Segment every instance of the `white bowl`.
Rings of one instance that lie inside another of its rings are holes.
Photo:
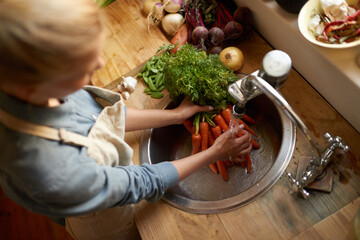
[[[335,44],[325,43],[316,40],[314,34],[310,31],[309,26],[310,20],[314,10],[316,10],[320,13],[324,12],[321,10],[320,0],[309,0],[302,8],[298,16],[298,26],[300,31],[305,38],[312,43],[322,47],[340,49],[344,48],[348,48],[360,45],[360,40],[358,40],[348,43]],[[358,0],[347,0],[348,5],[349,4],[356,4]]]

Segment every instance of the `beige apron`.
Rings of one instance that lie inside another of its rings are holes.
[[[57,141],[61,141],[67,144],[82,146],[87,147],[87,154],[91,157],[95,159],[98,164],[103,165],[117,166],[120,165],[125,166],[131,164],[133,150],[124,142],[125,128],[125,110],[120,94],[104,89],[92,86],[87,86],[83,88],[91,93],[103,106],[107,105],[98,117],[87,137],[61,129],[59,130],[45,126],[41,126],[26,122],[12,116],[0,109],[0,121],[4,123],[7,127],[13,130]],[[132,203],[121,207],[115,207],[107,209],[84,216],[66,218],[66,230],[76,239],[86,240],[97,239],[133,239],[137,237],[137,231],[133,220],[134,212],[134,207]]]

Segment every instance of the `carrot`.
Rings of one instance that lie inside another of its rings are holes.
[[[174,36],[171,41],[171,44],[174,45],[178,43],[178,46],[173,49],[169,50],[172,53],[176,54],[180,46],[185,45],[188,39],[188,28],[186,23],[185,23],[183,24],[182,24]]]
[[[210,131],[209,129],[208,134],[208,139],[209,137],[208,141],[210,147],[211,146],[214,144],[215,140],[213,136]]]
[[[185,119],[187,120],[183,121],[183,125],[192,135],[195,131],[195,129],[191,120],[192,119]]]
[[[240,124],[243,124],[244,125],[244,129],[246,130],[256,137],[258,137],[258,136],[245,122],[240,119],[238,119]]]
[[[208,142],[209,146],[212,146],[213,145],[215,140],[212,135],[209,129],[208,132]],[[216,174],[218,174],[219,173],[216,163],[213,163],[209,165],[210,169]]]
[[[208,137],[209,131],[209,125],[208,123],[204,121],[205,122],[200,122],[199,126],[199,130],[201,137],[201,151],[203,151],[207,149],[208,147],[209,135]]]
[[[214,122],[218,125],[219,125],[222,131],[227,131],[229,128],[228,124],[225,121],[222,115],[221,114],[217,114],[214,118]]]
[[[255,124],[255,120],[248,115],[247,114],[243,114],[245,115],[241,118],[244,120],[252,124]]]
[[[216,164],[219,171],[223,179],[223,180],[227,181],[228,180],[228,176],[224,162],[219,160],[220,161],[216,161]],[[212,127],[211,130],[212,133],[214,137],[214,139],[218,138],[221,134],[221,128],[218,124],[216,127]]]
[[[219,137],[222,133],[221,127],[218,125],[214,126],[216,127],[211,127],[211,132],[214,138],[215,139]]]
[[[253,138],[251,138],[252,147],[255,149],[259,149],[260,147],[259,143]]]
[[[191,155],[198,153],[200,151],[201,143],[201,136],[198,132],[198,134],[194,133],[193,135],[192,133],[192,150]]]
[[[241,161],[240,164],[241,167],[244,168],[246,167],[245,161]]]
[[[252,155],[248,154],[244,157],[246,158],[247,169],[247,173],[249,173],[251,170],[251,166],[252,168],[251,164],[252,164],[251,156]]]
[[[217,164],[215,163],[213,163],[209,165],[209,168],[216,174],[220,173],[219,172],[218,167],[217,169]]]
[[[230,167],[233,166],[233,162],[229,160],[225,160],[224,162],[226,166]]]
[[[229,126],[231,118],[232,117],[231,113],[231,109],[229,108],[225,108],[225,109],[221,111],[221,115],[222,115],[225,121]]]
[[[201,151],[203,151],[205,150],[214,143],[214,141],[213,137],[212,137],[209,129],[209,125],[208,123],[204,121],[205,122],[200,122],[199,127],[199,129],[201,137]],[[214,173],[218,174],[218,170],[216,165],[217,164],[213,163],[209,165],[210,168]]]
[[[216,161],[217,166],[221,175],[223,179],[223,180],[227,181],[228,180],[228,176],[224,162],[225,161],[218,160],[220,161]]]

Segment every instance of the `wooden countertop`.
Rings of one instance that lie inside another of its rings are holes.
[[[285,98],[302,119],[315,137],[321,147],[325,147],[324,133],[328,132],[333,136],[340,136],[350,146],[350,151],[346,153],[338,153],[332,164],[335,174],[331,193],[311,191],[311,196],[309,200],[305,200],[289,193],[289,186],[285,177],[281,178],[274,186],[259,198],[245,206],[228,212],[216,214],[204,215],[193,214],[179,210],[162,201],[155,203],[148,203],[144,200],[137,206],[135,219],[142,239],[356,239],[354,229],[354,217],[360,206],[360,138],[360,134],[319,95],[294,68],[281,92]],[[106,63],[104,68],[96,72],[92,80],[93,85],[104,87],[111,83],[152,56],[160,46],[169,42],[159,28],[152,28],[148,33],[146,18],[140,10],[144,0],[118,0],[102,10],[106,27],[106,39],[103,51],[103,56]],[[247,41],[240,42],[237,46],[243,51],[245,58],[245,63],[240,72],[250,73],[258,69],[265,54],[272,49],[257,33],[253,32]],[[155,106],[162,100],[154,100],[143,93],[144,84],[139,82],[136,89],[131,95],[126,105],[141,108],[150,108]],[[309,154],[305,140],[300,131],[297,131],[296,144],[292,159],[286,171],[295,173],[300,158]],[[138,165],[139,159],[139,146],[141,131],[126,134],[126,140],[134,150],[133,162]]]

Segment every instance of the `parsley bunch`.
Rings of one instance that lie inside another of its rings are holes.
[[[177,103],[181,101],[187,95],[191,101],[199,105],[210,105],[214,107],[214,109],[224,109],[229,102],[233,102],[235,100],[228,94],[228,86],[237,80],[235,73],[224,65],[220,60],[218,55],[212,54],[208,55],[203,51],[198,50],[190,44],[186,44],[172,57],[168,60],[167,64],[164,68],[164,80],[165,86],[169,93],[171,99]]]

